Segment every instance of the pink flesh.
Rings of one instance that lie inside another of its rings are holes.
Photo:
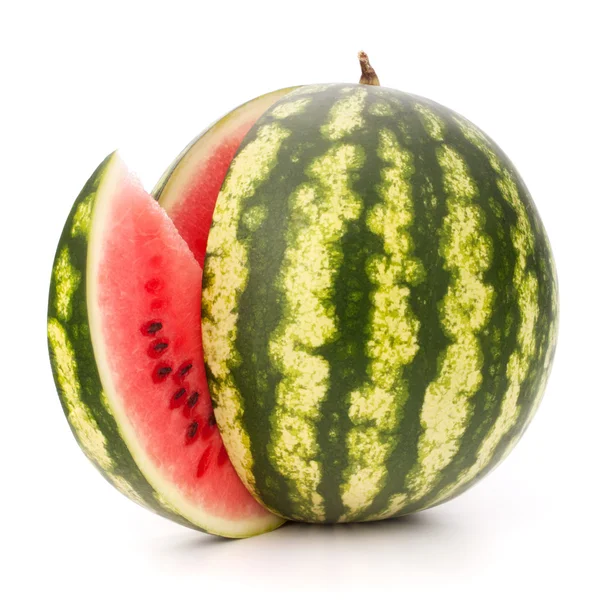
[[[180,234],[187,243],[200,265],[203,266],[206,252],[208,235],[217,198],[230,164],[243,139],[260,115],[252,115],[234,131],[228,134],[202,165],[197,170],[193,177],[187,184],[180,201],[168,213]]]
[[[103,250],[98,269],[98,282],[101,329],[106,344],[109,367],[129,421],[151,462],[159,468],[164,478],[175,484],[189,501],[202,507],[211,514],[236,519],[262,515],[265,511],[249,494],[238,477],[225,453],[217,426],[208,422],[213,416],[204,367],[200,323],[202,270],[166,213],[131,175],[122,180],[110,205],[103,234]],[[208,231],[212,207],[196,217],[196,226],[202,231]],[[191,409],[186,403],[196,391],[198,402]],[[183,377],[179,375],[181,368],[191,362],[193,366]],[[171,367],[171,372],[159,370]]]

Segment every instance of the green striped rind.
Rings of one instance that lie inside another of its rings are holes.
[[[104,393],[97,368],[91,339],[86,298],[86,286],[88,238],[95,201],[101,185],[109,178],[115,155],[110,155],[97,169],[85,185],[74,204],[64,227],[55,257],[49,295],[47,332],[51,365],[58,393],[72,432],[86,455],[109,482],[132,500],[167,518],[196,529],[200,528],[179,515],[148,482],[139,469],[123,440]]]
[[[368,319],[362,326],[368,330],[363,349],[367,361],[366,381],[350,391],[348,414],[353,425],[346,437],[349,457],[344,473],[341,498],[346,511],[343,518],[348,521],[359,515],[363,507],[371,504],[381,486],[387,479],[386,463],[395,446],[394,434],[404,416],[403,408],[409,392],[408,381],[405,376],[404,367],[411,364],[418,351],[419,320],[415,315],[410,302],[411,288],[421,283],[424,273],[422,262],[415,257],[412,230],[414,219],[411,179],[414,170],[412,154],[400,147],[396,133],[392,129],[381,128],[378,133],[377,156],[384,165],[381,171],[381,183],[375,188],[380,200],[368,208],[365,215],[366,228],[382,243],[383,252],[375,252],[367,258],[365,268],[371,289]]]
[[[383,88],[354,85],[326,85],[301,87],[273,105],[248,133],[230,170],[218,201],[208,245],[203,298],[203,328],[208,370],[219,425],[234,465],[255,496],[271,510],[289,518],[308,521],[335,521],[379,519],[424,509],[461,493],[501,461],[512,448],[534,415],[550,370],[556,339],[557,311],[556,278],[548,240],[527,190],[507,157],[474,126],[451,111],[424,99]]]

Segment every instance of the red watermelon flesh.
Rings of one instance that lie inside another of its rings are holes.
[[[181,202],[170,211],[170,216],[181,236],[188,244],[199,264],[203,265],[211,222],[217,197],[230,164],[236,151],[253,122],[247,122],[222,141],[207,158],[206,162],[193,174],[181,198]]]
[[[202,269],[166,213],[128,172],[119,157],[115,155],[110,188],[95,205],[88,257],[87,297],[94,352],[104,390],[125,441],[144,475],[161,496],[185,518],[205,529],[232,535],[251,529],[272,529],[276,518],[259,505],[246,490],[230,463],[215,422],[204,368],[200,322]],[[198,227],[207,231],[211,214],[206,212],[196,218]]]
[[[247,133],[258,119],[272,104],[295,88],[284,88],[256,98],[236,108],[206,130],[188,145],[163,176],[153,192],[154,196],[165,209],[182,237],[187,243],[200,265],[203,266],[206,250],[208,235],[217,198],[227,172],[236,152]]]

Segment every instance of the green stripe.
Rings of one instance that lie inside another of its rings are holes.
[[[374,313],[371,298],[382,291],[378,277],[373,277],[373,270],[369,269],[371,279],[367,277],[367,264],[375,265],[373,258],[386,256],[382,235],[374,235],[366,225],[366,220],[375,206],[384,207],[381,196],[382,184],[389,196],[393,197],[398,191],[394,183],[396,173],[390,168],[391,164],[378,157],[377,143],[380,129],[386,127],[397,139],[404,150],[410,147],[413,127],[406,128],[406,96],[401,94],[391,97],[386,94],[384,100],[376,94],[372,94],[367,101],[366,113],[382,119],[370,119],[367,127],[356,138],[367,150],[367,160],[357,184],[357,189],[362,196],[366,206],[365,217],[361,222],[362,238],[355,240],[356,247],[361,247],[365,255],[363,290],[368,295],[360,316],[363,322],[363,329],[354,344],[362,350],[352,357],[354,369],[336,369],[346,373],[346,379],[352,387],[351,392],[358,393],[362,390],[376,392],[376,386],[364,370],[370,366],[371,375],[373,370],[367,359],[367,348],[373,333],[369,324]],[[358,506],[361,498],[374,498],[374,507],[385,495],[381,490],[397,484],[397,469],[385,469],[386,458],[398,453],[398,445],[405,445],[406,437],[403,422],[410,428],[410,421],[401,416],[411,408],[402,405],[407,399],[409,406],[415,398],[407,396],[401,370],[410,370],[413,363],[409,362],[395,373],[399,385],[394,390],[398,403],[392,413],[390,423],[370,421],[365,413],[381,411],[387,402],[374,405],[375,393],[359,395],[360,404],[366,404],[367,411],[356,415],[352,435],[366,439],[374,451],[362,453],[359,444],[354,444],[355,454],[354,465],[349,459],[349,451],[342,452],[331,443],[331,454],[344,457],[335,461],[342,465],[340,474],[346,478],[345,490],[349,503]],[[331,515],[330,520],[362,519],[355,509],[351,515],[346,507],[335,516]],[[414,294],[418,294],[422,284],[411,291],[410,298],[402,298],[402,305],[407,306],[414,304]],[[344,414],[348,426],[341,439],[349,439],[351,420]],[[385,181],[378,181],[374,173],[388,173],[389,179]],[[421,207],[419,201],[412,203],[412,210],[417,214]],[[335,401],[340,405],[339,398],[347,398],[350,393],[347,389],[345,394],[339,394]],[[421,228],[422,224],[418,218],[410,230]],[[352,251],[349,247],[344,253],[352,257]],[[393,457],[389,462],[397,465],[399,461]],[[357,485],[350,486],[349,482],[352,477]],[[344,461],[354,469],[342,466]],[[388,397],[380,391],[380,399]],[[395,319],[396,315],[391,311],[390,318]],[[344,361],[336,364],[347,364],[348,356]],[[409,239],[403,231],[402,235],[408,242]],[[411,244],[417,245],[419,236]],[[414,118],[412,124],[420,127]],[[407,315],[414,313],[409,307]],[[422,254],[424,249],[420,248],[418,254]],[[431,247],[428,240],[425,248]],[[404,451],[400,451],[400,456],[405,456]],[[391,232],[388,227],[388,240]],[[408,305],[403,303],[408,299]]]
[[[362,209],[360,199],[352,190],[351,175],[362,166],[365,156],[361,147],[351,144],[340,143],[331,147],[323,156],[314,160],[307,169],[309,181],[296,189],[289,200],[299,219],[289,224],[288,243],[278,286],[283,302],[284,317],[270,341],[270,352],[273,362],[283,377],[276,391],[277,403],[271,422],[273,434],[270,449],[271,460],[290,482],[291,501],[297,505],[294,515],[311,520],[323,520],[325,516],[323,499],[317,491],[322,475],[320,463],[316,458],[318,432],[316,423],[320,418],[320,408],[328,393],[330,369],[328,361],[318,353],[320,348],[332,342],[337,336],[337,324],[333,296],[336,268],[343,260],[341,242],[350,222],[358,220]],[[342,139],[345,129],[352,129],[352,113],[347,120],[334,104],[330,132],[335,139]]]
[[[383,518],[395,515],[405,503],[407,498],[405,480],[410,469],[417,461],[418,440],[421,433],[420,416],[427,386],[436,376],[438,349],[448,344],[437,315],[438,307],[446,292],[450,278],[442,268],[442,258],[435,243],[445,211],[443,200],[442,174],[436,155],[436,146],[432,143],[422,121],[413,109],[412,102],[405,102],[406,109],[402,114],[402,128],[398,129],[401,141],[414,154],[415,170],[411,179],[414,198],[415,225],[413,235],[415,245],[414,252],[422,264],[426,276],[420,285],[415,289],[411,299],[413,310],[420,324],[418,339],[420,350],[411,364],[406,367],[405,375],[409,383],[409,396],[404,406],[404,417],[402,425],[396,434],[399,438],[398,444],[388,460],[389,477],[387,482],[371,506],[360,518],[368,520]],[[430,273],[437,273],[431,278]]]
[[[538,276],[538,301],[540,309],[536,330],[536,351],[532,366],[522,385],[523,390],[519,402],[520,411],[516,424],[507,437],[512,438],[505,448],[501,449],[501,461],[521,436],[535,414],[546,386],[555,351],[558,322],[558,290],[553,258],[548,238],[533,201],[524,183],[506,156],[502,155],[503,159],[509,166],[518,189],[519,196],[525,200],[524,204],[535,238],[535,245],[529,259],[529,266]]]
[[[403,406],[408,396],[408,382],[403,376],[403,369],[412,362],[419,350],[418,339],[419,324],[411,307],[411,287],[419,284],[424,277],[423,265],[413,254],[414,242],[411,235],[414,213],[410,179],[414,171],[412,154],[399,146],[397,137],[391,129],[381,128],[379,132],[379,141],[376,153],[386,166],[381,171],[382,181],[377,185],[378,201],[366,213],[367,228],[382,239],[383,252],[371,253],[366,266],[369,279],[374,289],[370,294],[372,304],[366,327],[368,334],[364,340],[365,353],[370,359],[367,371],[368,377],[362,385],[351,391],[349,414],[354,426],[346,439],[350,463],[346,470],[346,480],[342,486],[342,498],[347,509],[342,520],[353,519],[372,502],[387,480],[387,461],[401,437],[397,435],[403,416]]]
[[[364,205],[358,220],[349,223],[341,241],[343,257],[334,284],[333,294],[338,333],[336,340],[322,350],[322,355],[335,367],[331,369],[328,396],[323,404],[318,439],[321,455],[336,457],[331,461],[323,461],[321,483],[318,489],[324,500],[326,522],[338,522],[347,511],[342,498],[342,489],[352,458],[348,451],[342,451],[354,426],[349,413],[348,400],[358,381],[366,381],[368,362],[364,340],[364,332],[371,306],[370,297],[373,286],[367,274],[367,261],[371,255],[383,252],[381,238],[370,231],[365,221],[366,207],[378,200],[373,184],[372,173],[380,172],[383,165],[376,152],[369,151],[371,133],[364,119],[351,136],[353,141],[365,149],[365,162],[353,180],[353,189],[362,199]],[[364,102],[363,113],[370,110],[373,102],[361,89],[360,101]],[[342,367],[350,362],[354,365],[352,369]],[[343,93],[349,95],[351,88]]]
[[[440,249],[444,258],[444,268],[450,272],[451,279],[447,294],[440,307],[440,320],[451,343],[441,354],[437,378],[427,387],[421,415],[421,425],[425,429],[419,440],[419,462],[411,471],[407,480],[411,501],[418,500],[427,494],[438,482],[442,469],[448,466],[458,451],[464,433],[473,413],[472,397],[478,390],[482,382],[481,372],[483,356],[478,335],[487,324],[491,315],[493,287],[483,281],[484,275],[491,265],[492,241],[484,232],[484,214],[474,202],[478,195],[478,189],[463,158],[453,147],[443,144],[437,154],[443,172],[448,214],[443,219]]]
[[[482,386],[472,399],[473,415],[463,435],[460,447],[455,457],[443,471],[439,483],[413,508],[422,508],[429,505],[436,497],[439,492],[457,478],[461,471],[470,466],[476,458],[474,451],[481,444],[491,424],[498,417],[501,407],[498,401],[507,385],[505,366],[516,343],[516,326],[518,315],[512,278],[516,258],[510,237],[510,227],[515,221],[514,211],[507,207],[494,183],[495,174],[484,154],[465,139],[452,120],[446,123],[446,140],[460,151],[472,172],[478,173],[477,182],[480,192],[480,205],[486,216],[485,232],[495,242],[492,263],[484,278],[485,283],[493,286],[495,291],[492,313],[489,323],[480,336],[483,355],[483,379]]]
[[[508,440],[507,435],[517,422],[521,408],[519,404],[523,384],[527,378],[532,360],[535,354],[536,328],[539,313],[538,284],[537,274],[531,270],[530,256],[534,250],[535,240],[528,214],[513,176],[484,138],[477,130],[465,122],[459,122],[466,137],[486,154],[491,165],[497,174],[496,183],[506,204],[512,208],[516,215],[516,222],[510,228],[512,242],[517,256],[514,269],[512,282],[517,294],[517,303],[519,310],[519,321],[517,335],[517,344],[509,358],[507,368],[508,385],[501,401],[500,414],[489,430],[477,451],[477,457],[474,463],[460,474],[458,478],[438,495],[436,502],[443,501],[466,487],[487,468],[491,466],[501,453],[501,445]]]
[[[335,307],[339,333],[337,339],[322,350],[322,355],[332,365],[343,365],[352,360],[353,369],[335,368],[331,369],[329,391],[321,410],[321,420],[319,424],[318,443],[320,452],[324,457],[329,456],[334,459],[322,462],[322,479],[318,491],[324,499],[325,522],[337,522],[346,511],[340,492],[346,470],[351,459],[348,452],[340,452],[353,426],[346,403],[339,400],[348,398],[358,379],[366,379],[368,361],[362,341],[365,324],[370,308],[369,296],[372,286],[367,276],[366,265],[369,255],[382,251],[381,242],[365,227],[364,208],[360,219],[348,224],[346,232],[342,238],[343,258],[334,284],[333,301]],[[365,174],[380,169],[378,158],[374,153],[366,153],[365,162],[354,184],[354,189],[365,200],[372,192],[369,179]]]
[[[281,270],[287,245],[286,230],[281,224],[287,222],[290,214],[288,202],[278,202],[278,198],[286,198],[291,195],[294,188],[306,179],[303,167],[326,150],[327,144],[301,143],[285,139],[278,153],[277,162],[270,173],[269,180],[278,182],[281,186],[277,197],[260,185],[252,196],[247,199],[244,217],[261,206],[268,206],[265,219],[258,229],[250,229],[241,220],[236,235],[246,243],[250,268],[247,285],[239,299],[238,309],[240,317],[236,346],[239,356],[239,365],[232,368],[232,373],[243,397],[257,399],[251,410],[244,411],[241,422],[251,441],[250,449],[253,459],[253,472],[263,484],[262,502],[268,506],[278,506],[289,515],[293,512],[286,478],[273,466],[269,454],[269,446],[272,434],[271,421],[276,401],[275,391],[282,376],[271,362],[268,352],[258,351],[269,347],[269,341],[283,316],[281,303],[273,301],[272,291]],[[241,151],[253,139],[257,129],[277,119],[277,106],[275,115],[268,113],[262,116],[241,146]],[[320,121],[324,122],[329,107],[319,107]],[[293,125],[295,117],[289,115],[286,124]],[[261,259],[268,254],[269,260]],[[297,96],[303,89],[299,88]]]
[[[538,302],[539,312],[534,331],[534,353],[521,386],[517,406],[518,413],[514,424],[498,443],[494,458],[477,476],[477,480],[483,477],[505,458],[520,438],[531,421],[538,407],[546,386],[552,363],[555,349],[558,320],[558,304],[556,275],[548,238],[527,188],[509,160],[492,142],[479,133],[478,138],[480,143],[486,142],[506,167],[505,170],[496,169],[513,180],[525,211],[533,234],[533,245],[527,259],[527,269],[537,277],[538,285]]]

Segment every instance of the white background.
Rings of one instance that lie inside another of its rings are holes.
[[[594,2],[441,2],[365,1],[360,4],[321,1],[187,2],[30,2],[14,0],[0,8],[0,157],[2,208],[0,291],[2,344],[0,442],[1,598],[116,598],[289,597],[297,594],[314,598],[363,597],[369,593],[401,598],[598,598],[599,520],[597,481],[600,470],[599,312],[600,120],[598,20],[593,13]],[[137,507],[112,489],[90,466],[72,438],[55,393],[47,357],[45,337],[46,296],[55,246],[71,203],[97,164],[117,146],[149,189],[180,149],[208,123],[242,102],[270,90],[294,84],[358,80],[357,50],[366,49],[384,85],[436,99],[468,117],[494,138],[517,165],[535,199],[553,245],[560,282],[561,316],[558,352],[546,396],[532,425],[509,459],[474,490],[446,505],[400,521],[335,527],[289,526],[259,538],[230,542],[186,530]]]

